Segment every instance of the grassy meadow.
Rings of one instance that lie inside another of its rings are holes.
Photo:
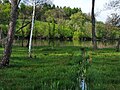
[[[0,90],[80,90],[79,88],[80,82],[79,84],[77,80],[79,73],[78,75],[80,64],[79,66],[79,61],[81,61],[82,60],[80,47],[76,46],[62,46],[56,47],[44,46],[34,47],[33,50],[33,58],[28,58],[28,50],[26,47],[22,47],[14,46],[10,64],[10,66],[5,68],[0,69]],[[115,52],[115,50],[110,48],[105,49],[101,49],[94,51],[93,52],[91,48],[85,48],[87,52],[87,54],[89,54],[92,59],[92,63],[87,71],[86,78],[87,76],[87,81],[86,79],[88,89],[91,90],[119,90],[120,86],[120,54],[119,52]],[[0,56],[2,55],[3,49],[4,48],[0,48]]]

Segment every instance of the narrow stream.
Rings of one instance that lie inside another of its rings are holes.
[[[81,90],[87,90],[87,85],[85,79],[82,79],[80,85]]]

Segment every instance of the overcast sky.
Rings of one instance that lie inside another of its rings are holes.
[[[57,6],[63,6],[61,7],[67,6],[68,8],[68,6],[72,8],[76,7],[81,8],[81,10],[85,13],[90,13],[91,11],[91,6],[92,0],[53,0],[53,3]],[[99,12],[99,11],[104,9],[105,2],[106,3],[110,1],[111,0],[96,0],[95,5],[95,12]],[[97,17],[97,20],[100,21],[106,22],[105,21],[107,17],[108,14],[109,16],[110,12],[106,11],[102,11]]]

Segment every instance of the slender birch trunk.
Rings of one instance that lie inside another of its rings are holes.
[[[31,30],[29,43],[29,57],[32,57],[31,52],[32,40],[33,31],[34,27],[35,14],[35,0],[33,2],[33,10],[32,19]]]

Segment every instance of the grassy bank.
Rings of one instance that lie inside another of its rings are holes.
[[[79,88],[79,84],[77,81],[79,64],[78,63],[80,59],[81,61],[81,54],[80,47],[68,46],[60,47],[56,47],[52,48],[48,46],[44,46],[36,47],[33,48],[33,54],[34,58],[30,59],[27,56],[27,48],[17,47],[19,46],[14,46],[10,64],[10,66],[6,68],[2,69],[0,69],[0,89],[7,90],[11,90],[9,89],[16,90],[34,90],[32,89],[39,90],[73,90],[77,89],[78,86]],[[116,50],[112,49],[101,49],[93,52],[92,53],[90,48],[86,48],[87,52],[89,53],[93,60],[92,59],[92,64],[89,68],[87,72],[87,79],[88,85],[87,85],[90,90],[119,90],[120,86],[120,53],[114,51]],[[2,49],[1,47],[0,52],[2,55]]]

